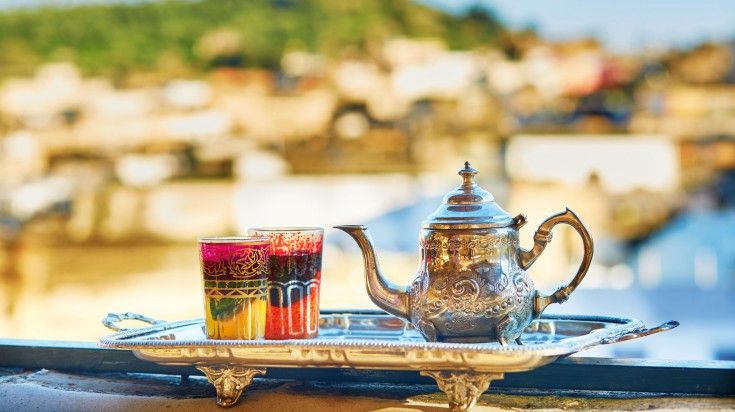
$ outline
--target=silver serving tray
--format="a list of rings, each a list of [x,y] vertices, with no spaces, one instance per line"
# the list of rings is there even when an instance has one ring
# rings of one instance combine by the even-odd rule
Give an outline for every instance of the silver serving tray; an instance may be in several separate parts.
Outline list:
[[[346,367],[366,369],[385,369],[418,370],[455,369],[482,372],[515,372],[529,370],[546,364],[561,356],[566,356],[619,338],[630,333],[642,330],[644,326],[640,320],[595,316],[545,316],[529,325],[522,337],[523,345],[502,346],[497,343],[452,343],[428,342],[408,323],[398,318],[385,314],[341,312],[321,314],[318,338],[299,340],[207,340],[203,328],[203,319],[197,319],[158,324],[153,326],[126,331],[101,338],[99,346],[133,350],[136,356],[145,360],[167,365],[193,365],[219,363],[246,365],[256,367]]]
[[[450,397],[450,406],[456,410],[467,410],[494,379],[502,379],[503,373],[527,371],[547,364],[559,358],[599,345],[640,337],[675,327],[677,322],[669,322],[656,328],[646,329],[640,320],[600,316],[566,315],[545,315],[531,323],[522,336],[523,345],[502,346],[497,343],[457,343],[427,342],[408,322],[379,311],[323,311],[320,318],[319,336],[313,339],[295,340],[209,340],[205,337],[203,319],[168,322],[155,321],[134,314],[110,315],[104,322],[114,328],[110,316],[116,321],[128,318],[142,319],[155,324],[149,327],[127,330],[104,337],[97,343],[104,347],[132,350],[137,358],[166,365],[194,365],[204,372],[217,389],[219,405],[230,406],[237,402],[243,387],[250,383],[254,375],[269,367],[323,367],[393,370],[417,370],[436,379],[439,385]],[[476,386],[476,396],[472,399],[452,399],[466,395],[453,393],[459,378],[463,386]],[[239,383],[239,393],[227,394],[228,383]]]

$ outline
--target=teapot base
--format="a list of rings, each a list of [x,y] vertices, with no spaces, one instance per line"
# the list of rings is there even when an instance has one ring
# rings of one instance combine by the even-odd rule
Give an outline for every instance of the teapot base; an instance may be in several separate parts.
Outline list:
[[[496,342],[499,340],[495,337],[487,336],[469,336],[465,337],[449,336],[437,336],[437,342],[454,343],[487,343]]]
[[[470,336],[466,337],[446,336],[437,336],[437,342],[452,343],[489,343],[498,342],[502,345],[505,346],[504,342],[500,342],[498,338],[494,337],[486,336]],[[519,338],[511,341],[514,342],[518,345],[523,345],[519,336]]]

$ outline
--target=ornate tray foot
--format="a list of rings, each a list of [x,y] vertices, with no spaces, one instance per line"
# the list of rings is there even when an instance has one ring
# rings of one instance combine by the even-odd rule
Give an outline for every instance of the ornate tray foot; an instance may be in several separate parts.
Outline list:
[[[448,397],[450,410],[453,412],[461,412],[466,411],[473,407],[483,392],[488,389],[490,383],[494,380],[503,379],[504,373],[480,373],[456,371],[422,371],[420,375],[429,376],[435,379],[439,387]]]
[[[251,383],[254,376],[258,374],[266,374],[266,369],[251,368],[234,366],[216,365],[211,366],[197,366],[197,368],[205,374],[210,382],[214,385],[217,393],[217,403],[219,406],[226,407],[234,406],[238,401],[245,387]]]

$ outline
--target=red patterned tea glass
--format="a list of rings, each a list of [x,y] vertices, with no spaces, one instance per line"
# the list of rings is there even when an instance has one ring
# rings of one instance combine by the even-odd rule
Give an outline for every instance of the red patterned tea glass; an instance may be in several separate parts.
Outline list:
[[[248,230],[250,236],[266,236],[270,238],[271,252],[269,262],[268,289],[268,300],[265,337],[269,339],[300,339],[317,337],[318,332],[319,310],[319,293],[320,289],[323,233],[323,228],[297,228],[257,228]]]
[[[211,237],[198,239],[205,307],[205,330],[208,339],[252,340],[264,338],[266,321],[268,260],[270,249],[270,239],[266,237]]]

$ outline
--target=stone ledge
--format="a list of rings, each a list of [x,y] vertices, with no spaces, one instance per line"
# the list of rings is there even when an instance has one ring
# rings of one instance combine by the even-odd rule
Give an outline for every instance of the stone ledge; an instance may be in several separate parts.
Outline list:
[[[199,412],[228,410],[216,405],[214,388],[201,376],[185,378],[167,375],[110,373],[69,373],[43,369],[32,371],[6,369],[0,371],[0,397],[3,401],[0,409],[22,411],[154,411],[169,410]],[[238,404],[228,409],[272,412],[345,411],[368,412],[447,411],[447,398],[436,386],[411,384],[330,383],[264,379],[257,379],[245,391]],[[723,411],[735,409],[735,397],[685,397],[657,396],[650,394],[621,393],[586,391],[561,392],[505,390],[491,389],[482,396],[473,412],[495,412],[519,409],[552,411],[569,410],[600,411],[673,410]]]

